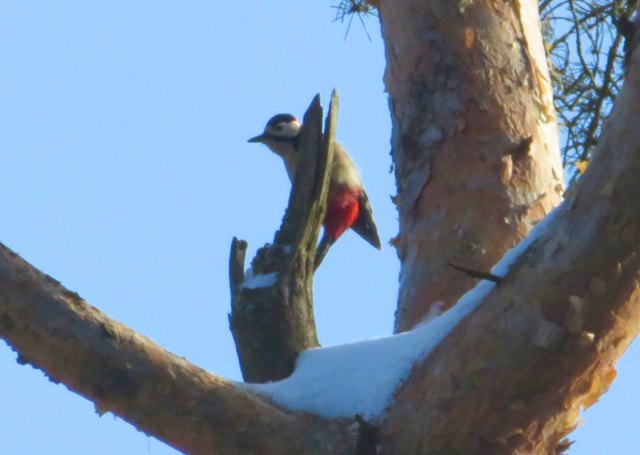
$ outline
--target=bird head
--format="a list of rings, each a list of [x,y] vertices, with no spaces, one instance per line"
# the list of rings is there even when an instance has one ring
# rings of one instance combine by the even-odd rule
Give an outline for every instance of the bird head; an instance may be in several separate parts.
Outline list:
[[[271,118],[266,125],[263,133],[248,140],[251,143],[262,143],[266,145],[273,151],[281,156],[293,152],[297,146],[301,128],[301,123],[293,116],[289,114],[278,114]]]
[[[298,146],[302,124],[292,115],[288,114],[278,114],[271,118],[266,125],[263,133],[248,140],[251,143],[263,143],[284,160],[285,166],[290,179],[292,180],[295,172],[296,158],[296,150]]]

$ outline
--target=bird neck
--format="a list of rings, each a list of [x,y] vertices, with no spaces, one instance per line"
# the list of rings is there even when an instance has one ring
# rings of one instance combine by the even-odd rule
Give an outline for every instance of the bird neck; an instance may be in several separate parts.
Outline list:
[[[282,158],[288,175],[291,182],[293,182],[295,174],[295,170],[297,159],[297,155],[295,145],[293,140],[287,141],[272,141],[267,144],[271,151]]]

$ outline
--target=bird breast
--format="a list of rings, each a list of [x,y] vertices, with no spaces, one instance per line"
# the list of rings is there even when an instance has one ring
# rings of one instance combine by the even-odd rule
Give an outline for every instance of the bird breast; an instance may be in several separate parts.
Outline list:
[[[362,185],[359,172],[355,165],[342,145],[336,142],[335,144],[331,175],[330,180],[330,187],[339,188],[339,187],[354,188],[360,188]],[[292,183],[294,179],[297,162],[297,152],[292,149],[281,144],[271,144],[271,149],[283,159],[287,173]]]
[[[341,144],[337,143],[335,145],[331,178],[331,186],[339,186],[351,188],[361,187],[362,185],[359,172]]]

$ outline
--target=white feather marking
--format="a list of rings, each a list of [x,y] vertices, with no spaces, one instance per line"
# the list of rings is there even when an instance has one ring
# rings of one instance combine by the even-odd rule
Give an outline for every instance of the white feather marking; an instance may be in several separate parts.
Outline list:
[[[298,120],[294,120],[289,122],[280,122],[272,126],[268,125],[265,129],[265,133],[273,136],[287,138],[291,138],[296,137],[300,132],[301,128],[301,124]]]

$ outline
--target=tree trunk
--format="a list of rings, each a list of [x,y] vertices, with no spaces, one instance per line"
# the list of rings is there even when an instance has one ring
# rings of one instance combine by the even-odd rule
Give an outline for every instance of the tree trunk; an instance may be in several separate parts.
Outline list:
[[[580,186],[559,208],[547,230],[521,257],[505,280],[462,325],[414,370],[411,378],[399,392],[388,413],[384,429],[384,454],[414,453],[553,454],[564,436],[574,429],[580,411],[596,402],[615,376],[614,364],[640,331],[640,288],[638,282],[640,267],[640,151],[640,53],[636,51],[624,86],[591,165]]]
[[[487,270],[561,200],[563,185],[555,115],[552,100],[552,93],[535,0],[501,1],[402,0],[379,2],[379,12],[386,49],[387,66],[384,78],[393,121],[392,146],[398,192],[396,200],[401,232],[394,241],[401,263],[399,300],[395,326],[397,332],[412,327],[431,311],[441,312],[451,306],[474,284],[474,280],[451,268],[448,263],[478,270]]]

